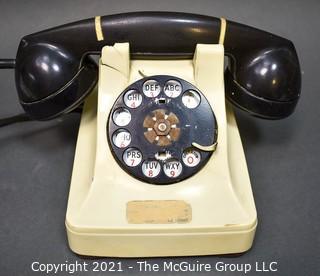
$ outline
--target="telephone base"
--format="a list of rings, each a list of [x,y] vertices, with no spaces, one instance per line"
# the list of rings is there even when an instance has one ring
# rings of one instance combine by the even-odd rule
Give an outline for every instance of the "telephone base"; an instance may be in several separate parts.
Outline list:
[[[232,109],[224,100],[223,70],[224,51],[222,45],[198,45],[194,60],[164,61],[129,60],[129,45],[117,44],[113,47],[105,47],[100,62],[99,92],[91,94],[85,104],[80,125],[66,218],[66,226],[70,248],[75,252],[82,255],[117,257],[138,257],[183,256],[240,253],[247,251],[252,245],[257,224],[256,211],[241,141]],[[163,74],[176,76],[195,84],[206,96],[216,115],[219,128],[218,147],[207,164],[197,173],[191,177],[178,183],[167,185],[153,185],[137,180],[123,171],[111,155],[106,136],[106,124],[110,109],[120,93],[131,83],[141,77],[141,72],[151,75]]]

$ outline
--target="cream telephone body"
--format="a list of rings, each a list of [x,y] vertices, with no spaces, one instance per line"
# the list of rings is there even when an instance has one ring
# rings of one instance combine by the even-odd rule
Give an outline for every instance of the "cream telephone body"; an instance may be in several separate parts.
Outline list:
[[[251,246],[257,223],[256,212],[244,155],[237,127],[231,107],[225,103],[223,75],[224,71],[224,50],[222,45],[197,45],[194,59],[168,61],[160,60],[130,60],[130,49],[129,42],[103,48],[99,68],[99,82],[97,94],[91,95],[85,106],[80,127],[69,198],[66,222],[70,246],[75,252],[86,255],[133,257],[142,256],[201,255],[241,252],[248,250]],[[191,122],[182,124],[184,118],[180,118],[179,108],[193,116],[197,115],[196,108],[209,108],[202,111],[210,114],[211,125],[201,124],[201,118],[192,118]],[[170,139],[165,129],[164,135],[154,130],[162,123],[170,128],[170,119],[174,125],[168,133],[172,133]],[[181,138],[183,142],[178,151],[170,150]],[[148,142],[156,150],[152,152],[143,150]],[[141,129],[137,127],[131,128],[130,124],[141,124]],[[198,140],[191,141],[184,132]],[[170,84],[178,86],[170,92]],[[200,144],[207,139],[210,144]],[[141,105],[147,105],[146,112]],[[131,114],[140,107],[137,113]],[[145,141],[138,147],[141,140]]]

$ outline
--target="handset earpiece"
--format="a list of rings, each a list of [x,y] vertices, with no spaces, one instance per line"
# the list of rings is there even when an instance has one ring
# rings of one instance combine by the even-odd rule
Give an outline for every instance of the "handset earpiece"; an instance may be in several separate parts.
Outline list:
[[[226,96],[231,102],[255,116],[268,119],[280,119],[289,116],[294,110],[300,96],[301,82],[301,76],[299,62],[294,45],[288,40],[260,30],[233,22],[228,22],[228,27],[225,42],[227,55],[229,56],[229,65],[225,73],[225,78]]]
[[[276,119],[286,117],[292,113],[300,96],[301,79],[299,62],[293,44],[288,40],[254,28],[233,22],[225,21],[212,17],[185,13],[165,12],[134,12],[93,18],[61,26],[24,37],[21,41],[16,60],[16,84],[21,104],[25,110],[32,118],[42,120],[50,119],[67,112],[79,105],[90,92],[97,82],[98,70],[96,65],[87,55],[93,52],[100,52],[103,46],[124,42],[130,42],[131,58],[173,59],[192,58],[197,44],[208,44],[223,43],[226,55],[230,58],[230,65],[225,75],[226,93],[227,97],[231,102],[254,115],[265,118]],[[223,29],[222,22],[226,23]]]

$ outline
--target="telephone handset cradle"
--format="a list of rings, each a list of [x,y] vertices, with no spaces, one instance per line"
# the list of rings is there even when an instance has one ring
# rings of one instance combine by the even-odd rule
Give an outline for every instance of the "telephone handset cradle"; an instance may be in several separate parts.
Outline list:
[[[119,43],[112,46],[104,46],[99,65],[99,80],[97,92],[91,94],[86,101],[81,121],[73,169],[66,219],[69,244],[73,251],[82,255],[126,257],[177,256],[238,253],[248,250],[252,244],[257,223],[256,211],[241,141],[231,106],[225,102],[224,79],[224,46],[216,44],[198,44],[193,59],[165,60],[130,60],[129,43]],[[207,125],[201,123],[202,108],[206,109],[209,117]],[[153,84],[151,92],[143,86],[147,81]],[[159,147],[159,152],[151,151]],[[207,135],[206,126],[211,133]]]

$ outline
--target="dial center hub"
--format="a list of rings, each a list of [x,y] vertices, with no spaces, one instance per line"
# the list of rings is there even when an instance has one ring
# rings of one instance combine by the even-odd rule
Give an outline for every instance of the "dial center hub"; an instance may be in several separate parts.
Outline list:
[[[153,128],[157,135],[162,136],[167,135],[169,132],[171,128],[171,126],[170,122],[164,119],[157,119],[155,123]]]
[[[158,124],[158,130],[160,130],[162,132],[166,131],[167,127],[165,123],[162,123]]]
[[[176,115],[172,112],[162,109],[157,109],[152,111],[150,115],[146,116],[144,120],[143,125],[146,129],[144,133],[145,138],[151,143],[155,142],[160,146],[165,146],[169,145],[173,142],[178,140],[180,135],[180,129],[178,125],[180,121]]]

